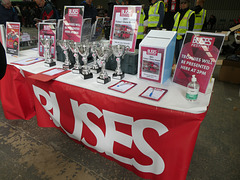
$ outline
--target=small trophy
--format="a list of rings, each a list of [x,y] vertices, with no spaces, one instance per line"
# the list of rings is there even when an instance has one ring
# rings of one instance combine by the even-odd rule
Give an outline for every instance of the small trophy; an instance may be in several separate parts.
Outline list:
[[[79,48],[78,50],[79,43],[75,42],[70,43],[67,45],[69,45],[69,49],[71,50],[73,54],[75,59],[75,63],[73,69],[72,67],[72,72],[76,74],[80,74],[82,69],[81,65],[79,61],[79,57],[78,52],[79,54]]]
[[[112,50],[110,46],[109,45],[107,46],[102,46],[97,48],[96,52],[98,56],[102,63],[102,66],[101,71],[99,75],[99,77],[97,77],[97,82],[104,84],[105,84],[111,81],[111,77],[109,76],[108,75],[105,68],[106,62],[108,59],[112,54]]]
[[[64,70],[68,70],[74,67],[73,66],[73,65],[69,59],[68,53],[69,45],[67,44],[74,42],[70,40],[60,40],[59,39],[58,44],[61,48],[62,49],[65,56],[65,60],[63,66],[62,66]]]
[[[91,68],[91,72],[96,74],[100,72],[101,70],[101,69],[98,64],[97,61],[97,57],[96,50],[98,46],[99,48],[99,43],[97,42],[92,42],[91,46],[91,50],[93,59],[94,60],[93,65]]]
[[[87,43],[83,43],[79,44],[78,48],[79,54],[82,56],[82,60],[84,64],[82,67],[81,74],[83,79],[88,79],[93,77],[93,75],[90,70],[90,69],[87,65],[87,57],[89,56],[90,52],[90,45],[86,42]]]
[[[112,45],[112,50],[114,55],[116,58],[117,63],[117,67],[115,71],[112,76],[115,80],[116,79],[120,80],[124,78],[124,73],[121,69],[121,56],[122,58],[129,49],[129,47],[128,46],[120,45],[114,45],[113,47]]]
[[[52,39],[46,38],[40,38],[40,40],[43,46],[44,46],[44,50],[45,66],[50,67],[55,66],[56,64],[55,60],[54,62],[51,55],[51,47],[54,42]]]

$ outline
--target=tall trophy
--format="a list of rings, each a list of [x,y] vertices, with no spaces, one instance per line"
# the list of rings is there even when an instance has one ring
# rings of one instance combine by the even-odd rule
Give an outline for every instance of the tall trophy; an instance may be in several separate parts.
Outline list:
[[[40,38],[40,40],[43,46],[44,46],[44,50],[45,66],[50,67],[55,66],[56,64],[56,63],[52,58],[51,51],[51,47],[54,42],[53,39],[47,38]]]
[[[96,51],[97,55],[101,61],[102,62],[102,66],[101,71],[99,75],[99,77],[97,77],[97,82],[104,84],[105,84],[111,81],[111,77],[110,76],[109,77],[105,68],[106,62],[108,59],[112,54],[112,50],[110,46],[108,45],[107,47],[106,45],[104,46],[98,47]]]
[[[101,69],[98,64],[97,61],[97,56],[96,51],[100,44],[98,42],[94,41],[93,43],[92,41],[91,48],[92,55],[94,62],[93,60],[93,64],[91,68],[91,72],[96,74],[100,72],[101,70]]]
[[[112,45],[112,50],[115,57],[116,57],[117,65],[116,69],[112,76],[115,80],[116,79],[120,80],[124,78],[124,73],[121,69],[121,57],[123,57],[129,49],[129,47],[128,46],[120,45],[114,45],[113,47]]]
[[[79,57],[78,52],[79,54],[79,48],[78,50],[79,43],[77,42],[73,42],[68,44],[69,46],[69,48],[72,52],[75,59],[75,63],[72,69],[72,72],[76,74],[80,74],[82,69],[81,65],[79,61]]]
[[[74,67],[73,66],[73,65],[69,59],[68,53],[69,45],[67,44],[72,43],[74,42],[71,40],[60,40],[59,39],[58,44],[61,48],[62,49],[65,56],[65,60],[64,63],[62,67],[64,68],[62,69],[68,70]]]
[[[87,63],[87,57],[89,56],[90,52],[90,46],[88,42],[84,43],[80,43],[78,47],[79,54],[82,56],[82,60],[84,64],[82,67],[81,74],[83,79],[88,79],[93,77],[92,71],[91,73],[89,66],[88,68]]]

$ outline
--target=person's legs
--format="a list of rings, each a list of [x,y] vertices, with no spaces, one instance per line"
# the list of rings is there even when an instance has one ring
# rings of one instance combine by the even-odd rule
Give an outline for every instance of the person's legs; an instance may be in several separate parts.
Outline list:
[[[176,42],[175,51],[175,55],[176,63],[177,63],[181,49],[183,41],[182,38],[181,40],[177,40]]]

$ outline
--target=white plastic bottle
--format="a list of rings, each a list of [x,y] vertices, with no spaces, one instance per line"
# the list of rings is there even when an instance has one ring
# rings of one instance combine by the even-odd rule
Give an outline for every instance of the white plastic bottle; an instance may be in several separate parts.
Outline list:
[[[187,86],[186,99],[190,101],[196,101],[198,97],[199,89],[200,87],[195,76],[196,75],[192,75],[191,82],[189,82]]]

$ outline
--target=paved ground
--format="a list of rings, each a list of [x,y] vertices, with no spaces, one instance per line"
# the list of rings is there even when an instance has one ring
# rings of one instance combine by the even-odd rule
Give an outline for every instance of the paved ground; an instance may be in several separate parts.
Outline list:
[[[54,128],[39,128],[35,117],[28,121],[22,120],[9,120],[5,119],[1,106],[0,108],[0,180],[57,180],[70,180],[79,179],[88,180],[95,179],[99,180],[104,179],[110,180],[111,179],[132,180],[141,179],[134,174],[115,163],[87,149],[83,146],[74,142],[60,131]],[[201,126],[187,177],[187,180],[236,180],[240,179],[240,139],[240,85],[231,84],[218,81],[218,74],[221,66],[217,65],[213,75],[216,79],[210,107],[206,116]]]

